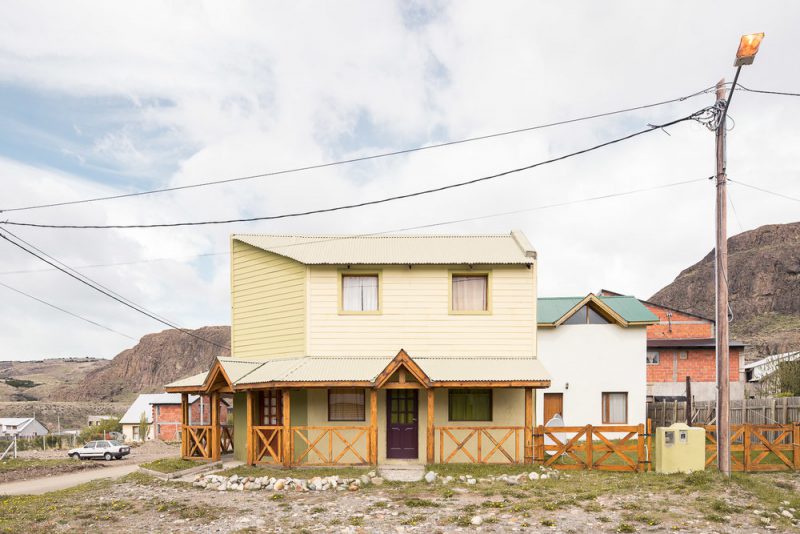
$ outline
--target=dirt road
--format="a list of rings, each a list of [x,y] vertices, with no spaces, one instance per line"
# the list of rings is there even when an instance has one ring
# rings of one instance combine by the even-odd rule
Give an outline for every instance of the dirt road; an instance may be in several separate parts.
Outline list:
[[[102,478],[111,478],[115,479],[128,474],[138,469],[136,464],[129,463],[68,474],[0,484],[0,495],[38,495],[71,487]]]

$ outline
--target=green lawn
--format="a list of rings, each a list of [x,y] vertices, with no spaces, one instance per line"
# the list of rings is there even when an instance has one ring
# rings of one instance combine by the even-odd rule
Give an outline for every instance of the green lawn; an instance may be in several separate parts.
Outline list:
[[[179,458],[163,458],[152,462],[141,464],[140,467],[163,473],[172,473],[208,464],[204,462],[183,459]]]
[[[342,478],[356,478],[374,469],[367,467],[316,467],[281,469],[283,468],[242,465],[241,466],[217,472],[215,474],[227,476],[238,475],[244,477],[250,476],[255,477],[261,477],[265,476],[279,478],[288,478],[309,479],[318,476],[323,477],[336,475]]]

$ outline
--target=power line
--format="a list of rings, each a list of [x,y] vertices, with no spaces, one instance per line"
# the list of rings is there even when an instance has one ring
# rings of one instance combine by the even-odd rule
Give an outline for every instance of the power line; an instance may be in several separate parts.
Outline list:
[[[379,159],[479,141],[522,133],[625,113],[647,109],[686,100],[706,93],[715,87],[712,86],[684,96],[654,103],[553,122],[494,133],[417,147],[323,163],[303,166],[226,179],[214,180],[193,184],[83,199],[13,208],[0,209],[0,212],[8,212],[48,208],[155,194],[210,186],[313,170]]]
[[[786,199],[795,201],[800,203],[800,198],[790,196],[780,193],[769,190],[756,186],[751,185],[737,180],[733,180],[728,177],[728,181],[746,187],[779,197]]]
[[[753,93],[768,94],[774,95],[787,96],[800,97],[800,93],[789,92],[777,91],[766,90],[752,89],[745,87],[741,84],[737,82],[737,87],[745,91]]]
[[[33,246],[11,233],[3,229],[0,233],[0,237],[8,242],[40,260],[48,264],[81,283],[128,307],[161,323],[169,327],[180,331],[185,334],[223,349],[229,350],[229,347],[217,344],[216,342],[206,339],[176,325],[136,305],[127,299],[121,298],[102,288],[95,284],[89,279],[80,273],[74,274],[65,268],[60,267],[55,261],[51,261],[34,251],[19,243],[5,235],[7,233],[16,239],[30,246]]]
[[[104,325],[82,316],[60,307],[23,291],[10,286],[0,281],[0,286],[4,287],[12,291],[36,301],[78,319],[119,335],[134,341],[139,341],[133,337],[113,329]]]
[[[663,184],[579,199],[565,201],[508,211],[494,213],[466,218],[448,220],[414,226],[348,236],[328,237],[317,240],[283,244],[272,247],[278,249],[319,243],[345,239],[366,237],[404,232],[479,220],[561,207],[625,196],[700,182],[706,181],[714,177],[707,177]],[[159,261],[193,259],[197,257],[202,257],[220,255],[229,255],[230,251],[205,253],[187,257],[174,257],[152,258],[126,262],[103,264],[94,264],[80,267],[80,268],[95,267],[111,267]],[[55,271],[53,268],[24,270],[0,272],[0,275],[33,273]]]
[[[357,203],[313,210],[276,215],[234,219],[169,223],[116,225],[60,225],[7,221],[0,222],[2,224],[42,228],[67,229],[114,229],[155,228],[212,225],[284,219],[339,211],[386,203],[398,200],[411,198],[458,188],[495,179],[550,164],[594,151],[648,133],[690,120],[695,120],[703,114],[708,113],[710,108],[705,108],[687,116],[658,125],[652,125],[645,129],[602,143],[580,150],[525,166],[512,169],[498,173],[452,184],[410,193]]]
[[[124,266],[163,261],[190,260],[198,258],[231,254],[227,252],[218,252],[202,253],[190,256],[175,257],[145,258],[145,259],[111,263],[91,264],[77,266],[75,269],[86,269]],[[7,275],[22,274],[57,271],[53,268],[42,268],[40,269],[33,269],[9,271],[0,271],[0,276]]]

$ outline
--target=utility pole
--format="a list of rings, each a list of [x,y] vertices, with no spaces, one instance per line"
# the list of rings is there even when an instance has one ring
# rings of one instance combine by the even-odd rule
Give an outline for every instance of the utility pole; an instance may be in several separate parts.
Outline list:
[[[727,214],[726,205],[727,201],[726,150],[726,111],[727,104],[724,78],[716,84],[716,106],[720,115],[715,134],[716,142],[716,245],[715,252],[716,296],[716,346],[717,400],[716,404],[717,418],[717,457],[719,470],[726,476],[730,476],[729,375],[728,293]]]

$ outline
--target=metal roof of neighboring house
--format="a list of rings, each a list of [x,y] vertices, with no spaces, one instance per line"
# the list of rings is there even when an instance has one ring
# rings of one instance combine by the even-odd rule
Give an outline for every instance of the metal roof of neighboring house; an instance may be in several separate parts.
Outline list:
[[[148,423],[152,423],[152,405],[157,404],[181,404],[181,394],[177,393],[159,393],[157,394],[140,394],[131,405],[120,420],[120,424],[139,424],[141,417],[144,412]],[[189,397],[189,402],[194,402],[198,397],[195,395]]]
[[[0,419],[0,425],[7,426],[12,426],[16,427],[23,424],[27,424],[31,422],[34,418],[21,418],[5,417]]]
[[[647,348],[716,348],[716,342],[715,338],[685,338],[681,339],[667,338],[661,339],[659,338],[647,339]],[[744,343],[733,340],[729,340],[729,347],[742,348],[746,346]]]
[[[780,364],[795,361],[800,359],[800,351],[789,352],[771,355],[743,366],[744,371],[749,371],[748,376],[748,382],[757,382],[777,371]]]
[[[321,236],[240,234],[233,234],[234,239],[267,251],[287,257],[307,265],[345,265],[349,264],[376,265],[398,264],[402,265],[425,264],[532,264],[536,256],[535,251],[521,231],[514,231],[504,235],[385,235]]]
[[[184,378],[180,379],[169,384],[165,387],[183,387],[200,386],[203,384],[208,373],[207,371],[200,373]]]
[[[714,324],[715,320],[708,317],[669,306],[642,299],[639,299],[643,304],[677,312],[686,315],[699,318]],[[610,290],[602,289],[599,294],[601,296],[625,296],[625,295]]]
[[[629,323],[658,323],[658,317],[649,310],[637,299],[631,296],[594,296]],[[554,324],[586,297],[545,297],[537,299],[537,324]]]

